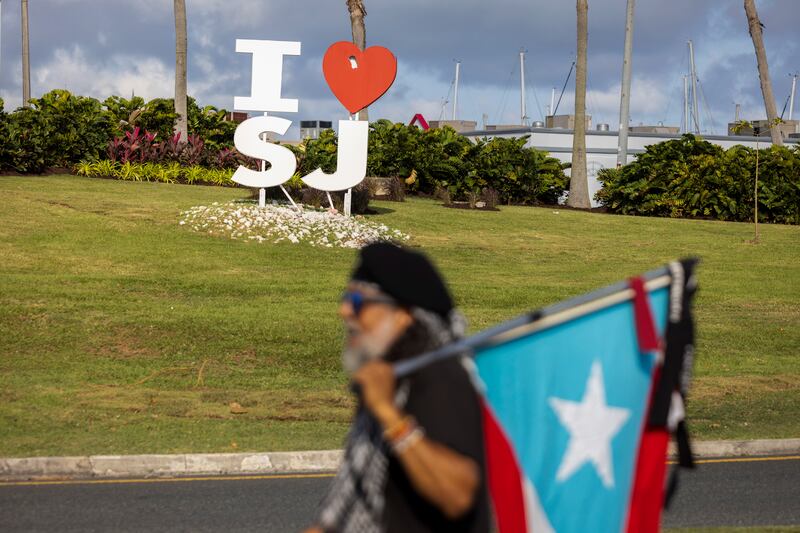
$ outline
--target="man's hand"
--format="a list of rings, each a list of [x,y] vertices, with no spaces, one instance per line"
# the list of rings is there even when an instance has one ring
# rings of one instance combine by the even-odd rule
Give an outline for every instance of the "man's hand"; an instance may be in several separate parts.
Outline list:
[[[394,398],[396,382],[392,366],[382,361],[372,361],[362,366],[353,376],[353,381],[360,385],[364,405],[386,429],[403,417],[394,404]]]
[[[453,519],[459,518],[471,508],[474,503],[480,482],[481,473],[475,461],[427,438],[424,437],[397,455],[415,488],[427,499],[439,508],[447,516]],[[364,405],[376,418],[386,430],[403,419],[403,413],[394,405],[394,398],[396,381],[391,365],[381,361],[368,362],[353,375],[353,381],[361,386]]]

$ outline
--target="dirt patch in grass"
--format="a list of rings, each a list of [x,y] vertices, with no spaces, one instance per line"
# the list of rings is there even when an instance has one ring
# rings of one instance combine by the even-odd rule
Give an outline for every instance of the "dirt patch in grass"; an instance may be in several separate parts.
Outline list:
[[[93,354],[102,357],[117,359],[148,358],[155,358],[160,355],[151,349],[143,345],[141,341],[140,336],[130,331],[119,329],[116,335],[112,337],[92,350]]]
[[[759,376],[704,377],[696,379],[690,394],[690,400],[710,403],[732,398],[748,397],[753,398],[761,394],[779,393],[791,391],[800,391],[800,376],[794,375],[780,375]]]
[[[345,423],[350,420],[355,403],[347,394],[330,391],[306,392],[299,396],[296,391],[286,390],[264,391],[226,390],[153,390],[145,388],[97,386],[77,393],[75,397],[75,412],[88,411],[103,412],[110,417],[137,414],[146,414],[156,417],[173,417],[197,419],[233,419],[320,422],[332,422]]]

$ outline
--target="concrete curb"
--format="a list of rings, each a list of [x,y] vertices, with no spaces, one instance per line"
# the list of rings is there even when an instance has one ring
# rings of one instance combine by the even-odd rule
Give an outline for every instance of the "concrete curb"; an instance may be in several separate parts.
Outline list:
[[[258,453],[150,455],[55,457],[12,458],[0,459],[0,479],[5,481],[25,479],[70,478],[80,479],[93,478],[141,478],[212,475],[266,474],[328,472],[336,471],[343,453],[339,450],[323,451]]]
[[[692,442],[692,448],[696,458],[752,457],[757,456],[784,455],[800,455],[800,439],[766,439],[762,440],[737,440],[715,441],[700,441]],[[670,456],[675,456],[676,450],[673,442],[669,449]]]
[[[342,456],[342,450],[323,451],[256,453],[101,456],[10,458],[0,459],[0,481],[39,479],[140,478],[217,475],[282,474],[295,474],[336,471]],[[772,455],[800,455],[800,439],[776,440],[700,441],[692,443],[696,458],[767,456]],[[670,456],[674,456],[674,447],[670,446]]]

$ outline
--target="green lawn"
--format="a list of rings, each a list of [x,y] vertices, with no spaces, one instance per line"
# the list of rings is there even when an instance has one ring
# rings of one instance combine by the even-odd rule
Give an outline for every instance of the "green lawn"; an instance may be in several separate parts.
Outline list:
[[[177,224],[181,209],[247,196],[243,189],[122,182],[61,176],[0,179],[0,456],[309,449],[338,448],[346,430],[352,404],[339,363],[341,333],[334,311],[356,253],[352,250],[318,249],[303,245],[246,243],[201,235]],[[371,217],[412,235],[412,242],[436,258],[475,331],[532,309],[650,269],[679,256],[698,255],[703,259],[697,308],[699,346],[690,422],[697,439],[800,437],[800,227],[762,226],[763,245],[751,245],[752,226],[744,224],[626,217],[540,208],[503,207],[499,213],[446,209],[429,200],[412,199],[404,203],[376,203],[382,213]],[[229,403],[238,402],[247,413],[232,414]]]

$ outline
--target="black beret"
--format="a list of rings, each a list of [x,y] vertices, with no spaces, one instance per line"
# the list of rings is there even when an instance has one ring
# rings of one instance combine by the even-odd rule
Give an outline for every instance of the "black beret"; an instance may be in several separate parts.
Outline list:
[[[352,279],[377,284],[382,291],[398,301],[401,305],[418,307],[432,311],[446,317],[453,308],[453,301],[443,279],[429,259],[422,254],[384,242],[380,242],[367,245],[361,249],[359,261],[352,275]]]

